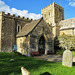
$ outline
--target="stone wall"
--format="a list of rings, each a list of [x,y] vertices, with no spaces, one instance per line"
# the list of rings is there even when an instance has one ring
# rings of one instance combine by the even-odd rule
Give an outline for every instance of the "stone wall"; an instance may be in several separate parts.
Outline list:
[[[12,51],[13,47],[13,46],[15,43],[15,21],[13,17],[9,14],[8,15],[8,16],[3,13],[2,16],[2,27],[1,32],[2,30],[1,37],[2,37],[1,40],[1,49],[3,52],[7,52]]]
[[[0,12],[0,52],[1,50],[1,29],[2,25],[1,27],[2,23],[2,12]]]
[[[64,8],[55,3],[54,6],[54,11],[55,9],[54,14],[55,18],[54,16],[55,20],[54,18],[56,24],[57,23],[58,23],[62,20],[64,20]]]
[[[41,10],[42,17],[44,18],[46,22],[50,24],[53,23],[54,23],[54,3],[50,4],[50,5],[46,7]]]
[[[13,15],[10,15],[10,13],[5,14],[4,12],[0,12],[0,15],[1,15],[2,15],[2,17],[0,16],[0,20],[1,21],[1,19],[2,19],[2,25],[1,23],[0,21],[0,23],[1,28],[0,26],[1,31],[0,29],[1,36],[0,34],[1,38],[0,37],[1,41],[0,45],[1,44],[0,46],[2,47],[0,47],[2,52],[8,52],[13,50],[14,43],[15,44],[16,44],[16,40],[17,28],[18,24],[21,28],[21,30],[23,26],[27,23],[31,22],[32,20],[27,19],[29,18],[25,19],[24,17],[22,18],[19,16],[16,17],[13,13]]]
[[[73,32],[74,30],[70,29],[63,29],[65,30],[60,30],[60,35],[65,35],[63,34],[70,35],[74,35]],[[74,33],[75,33],[75,32],[74,32]]]
[[[30,20],[29,18],[25,19],[24,17],[22,18],[19,16],[15,18],[15,23],[16,21],[15,25],[16,23],[16,35],[18,32],[18,25],[20,28],[19,32],[21,29],[22,29],[25,24],[31,22],[32,20],[33,19]]]
[[[41,10],[42,17],[43,17],[46,22],[47,23],[51,24],[53,27],[52,32],[55,37],[59,35],[60,31],[59,33],[59,24],[58,23],[62,20],[64,20],[64,8],[53,2],[53,3],[46,7]]]
[[[27,37],[20,37],[16,39],[17,47],[17,51],[21,53],[25,51],[21,51],[23,50],[23,43],[25,42],[26,38]]]
[[[18,37],[16,41],[17,43],[17,52],[24,54],[22,55],[31,56],[29,55],[30,53],[30,36],[26,36],[24,37]]]
[[[47,54],[48,49],[50,51],[51,49],[54,53],[54,40],[52,32],[52,27],[48,25],[50,24],[45,23],[45,21],[43,20],[41,20],[38,25],[34,28],[30,35],[30,49],[34,51],[38,51],[38,46],[40,37],[43,36],[44,36],[45,40],[45,54]]]
[[[64,34],[75,35],[75,18],[73,18],[69,19],[60,21],[59,26],[60,24],[60,34],[61,36],[64,32]]]
[[[39,21],[39,22],[33,29],[30,33],[29,31],[29,34],[23,37],[17,37],[17,48],[18,50],[17,51],[25,55],[30,56],[30,52],[34,51],[38,51],[39,40],[41,36],[44,36],[45,40],[45,54],[47,54],[47,51],[51,51],[51,49],[54,53],[54,38],[52,32],[52,26],[51,26],[44,21],[43,18]],[[21,46],[22,44],[22,48]]]

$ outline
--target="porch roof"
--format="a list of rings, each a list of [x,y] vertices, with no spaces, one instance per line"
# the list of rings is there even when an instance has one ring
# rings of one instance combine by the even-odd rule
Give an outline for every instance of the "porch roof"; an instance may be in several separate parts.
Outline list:
[[[32,23],[27,23],[22,29],[16,36],[16,37],[20,37],[28,35],[35,27],[40,21],[42,18],[39,19],[31,22]]]

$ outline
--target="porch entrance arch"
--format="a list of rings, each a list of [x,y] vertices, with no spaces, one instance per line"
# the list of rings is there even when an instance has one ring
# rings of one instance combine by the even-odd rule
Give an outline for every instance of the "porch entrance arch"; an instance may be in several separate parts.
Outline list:
[[[41,36],[39,40],[38,46],[38,50],[40,54],[45,54],[45,47],[46,41],[44,36]]]

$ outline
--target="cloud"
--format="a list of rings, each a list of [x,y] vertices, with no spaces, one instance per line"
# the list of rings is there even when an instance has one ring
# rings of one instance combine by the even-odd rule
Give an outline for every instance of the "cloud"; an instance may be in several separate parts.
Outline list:
[[[2,1],[0,1],[0,11],[1,11],[8,12],[6,11],[10,12],[10,7],[7,5]]]
[[[70,6],[75,7],[75,0],[66,0],[68,1]]]
[[[20,15],[22,17],[23,16],[27,18],[27,17],[31,19],[31,18],[34,19],[39,19],[41,16],[41,14],[29,13],[28,14],[28,10],[19,10],[15,8],[9,8],[11,7],[7,5],[2,1],[0,0],[0,11],[4,11],[5,13],[9,13],[8,12],[12,14]]]
[[[75,7],[75,2],[69,2],[69,5],[73,7]]]

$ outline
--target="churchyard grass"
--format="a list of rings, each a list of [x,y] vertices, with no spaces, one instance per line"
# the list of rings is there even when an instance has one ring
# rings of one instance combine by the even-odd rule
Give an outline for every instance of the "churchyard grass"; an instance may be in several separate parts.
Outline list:
[[[73,67],[71,68],[63,66],[62,67],[62,63],[60,62],[52,62],[39,59],[38,59],[31,57],[26,57],[21,55],[17,53],[15,53],[15,57],[13,58],[16,60],[11,62],[10,60],[12,57],[12,53],[2,53],[1,51],[0,56],[0,75],[21,75],[21,68],[22,66],[26,68],[31,74],[32,75],[75,75],[75,63],[73,63]]]
[[[75,51],[72,51],[73,57],[75,57]]]

